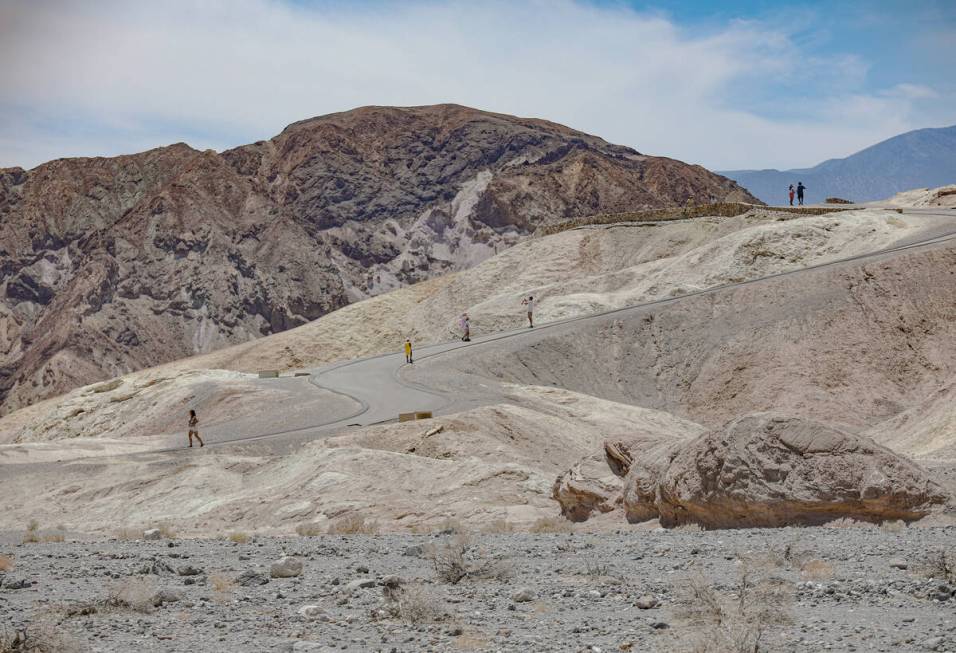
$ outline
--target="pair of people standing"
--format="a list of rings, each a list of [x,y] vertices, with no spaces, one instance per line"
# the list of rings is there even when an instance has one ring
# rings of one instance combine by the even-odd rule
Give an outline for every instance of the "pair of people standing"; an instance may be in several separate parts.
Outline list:
[[[789,202],[790,206],[793,206],[794,196],[796,194],[798,201],[799,205],[803,206],[804,202],[804,192],[806,189],[801,180],[798,184],[796,190],[792,184],[789,187]]]

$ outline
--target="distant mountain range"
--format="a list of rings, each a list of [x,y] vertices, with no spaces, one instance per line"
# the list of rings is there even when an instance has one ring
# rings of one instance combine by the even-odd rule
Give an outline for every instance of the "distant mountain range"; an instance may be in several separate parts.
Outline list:
[[[736,181],[761,200],[769,204],[778,205],[787,203],[787,190],[789,185],[802,181],[807,187],[806,202],[811,203],[822,202],[828,197],[838,197],[857,202],[885,199],[898,192],[915,188],[939,186],[956,183],[956,126],[915,130],[885,140],[843,159],[830,159],[811,168],[784,170],[744,170],[724,171],[719,173]]]

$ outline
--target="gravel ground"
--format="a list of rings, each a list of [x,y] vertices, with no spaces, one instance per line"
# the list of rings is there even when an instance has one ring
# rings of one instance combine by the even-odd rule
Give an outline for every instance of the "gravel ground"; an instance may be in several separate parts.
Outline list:
[[[936,551],[956,551],[956,527],[882,529],[858,526],[839,528],[719,531],[703,532],[647,530],[610,533],[363,535],[281,538],[253,536],[249,541],[209,540],[111,541],[13,544],[9,535],[0,542],[0,580],[0,622],[10,631],[32,623],[27,632],[58,641],[59,650],[126,651],[413,651],[438,650],[543,651],[626,651],[687,650],[696,635],[715,643],[722,634],[704,623],[707,615],[689,616],[685,605],[701,607],[710,586],[726,601],[725,629],[747,630],[736,609],[741,572],[750,574],[747,615],[759,614],[766,627],[763,651],[956,651],[956,578],[943,579],[926,566]],[[436,572],[434,551],[448,554],[460,540],[466,544],[464,578],[453,584]],[[287,573],[302,565],[299,576],[273,577],[271,565],[285,556],[294,556]],[[694,578],[702,579],[704,598],[687,603],[685,598]]]

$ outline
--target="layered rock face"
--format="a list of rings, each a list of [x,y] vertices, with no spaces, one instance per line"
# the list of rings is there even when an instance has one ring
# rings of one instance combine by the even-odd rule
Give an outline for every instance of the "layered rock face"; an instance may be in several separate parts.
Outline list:
[[[671,457],[652,454],[644,461],[636,454],[624,480],[623,506],[630,522],[658,517],[664,527],[694,522],[708,528],[768,527],[821,524],[841,517],[873,522],[919,519],[949,502],[952,498],[917,465],[872,441],[808,420],[756,414],[742,417],[679,448]]]
[[[119,158],[57,160],[30,170],[0,169],[0,414],[82,384],[288,329],[356,300],[477,263],[547,223],[589,213],[729,200],[756,201],[735,183],[696,166],[639,153],[553,123],[488,113],[453,105],[411,108],[370,107],[295,123],[272,139],[221,153],[196,151],[184,143]]]

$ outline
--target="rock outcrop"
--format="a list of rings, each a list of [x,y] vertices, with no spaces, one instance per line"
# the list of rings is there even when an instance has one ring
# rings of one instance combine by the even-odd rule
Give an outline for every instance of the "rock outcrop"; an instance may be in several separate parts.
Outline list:
[[[653,465],[661,463],[660,456],[652,456],[650,466],[632,464],[625,479],[623,502],[628,518],[634,522],[657,516],[665,527],[694,522],[708,528],[767,527],[822,524],[842,517],[877,523],[888,520],[914,521],[947,504],[952,498],[917,465],[869,440],[808,420],[757,414],[736,419],[723,428],[708,433],[683,446],[668,464],[654,474]]]
[[[56,160],[29,170],[0,168],[0,414],[87,383],[289,329],[360,299],[453,270],[469,268],[545,224],[587,214],[729,200],[757,201],[734,182],[696,166],[641,153],[550,122],[493,114],[453,105],[407,108],[368,107],[294,123],[273,139],[218,153],[178,144],[124,157]]]

